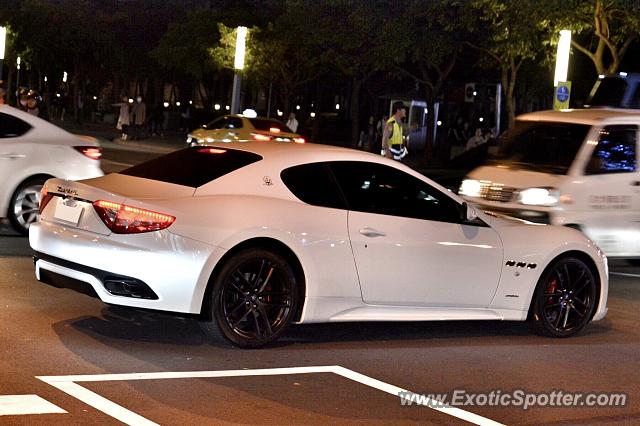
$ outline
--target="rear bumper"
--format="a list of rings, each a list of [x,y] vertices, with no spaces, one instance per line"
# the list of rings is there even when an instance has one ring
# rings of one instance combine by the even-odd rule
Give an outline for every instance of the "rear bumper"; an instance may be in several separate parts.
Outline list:
[[[117,305],[181,313],[200,313],[204,293],[215,263],[225,253],[222,249],[172,234],[166,230],[141,234],[105,236],[49,222],[39,222],[30,226],[29,243],[36,253],[35,266],[36,277],[41,281],[87,293],[78,282],[88,284],[103,302]]]

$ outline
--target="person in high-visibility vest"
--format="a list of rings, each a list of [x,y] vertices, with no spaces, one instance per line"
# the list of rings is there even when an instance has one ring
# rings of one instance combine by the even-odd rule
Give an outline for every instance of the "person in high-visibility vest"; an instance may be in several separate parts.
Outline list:
[[[392,158],[399,161],[406,156],[408,152],[403,142],[402,120],[406,115],[406,107],[402,102],[398,101],[393,103],[392,108],[392,116],[387,121],[383,132],[382,141],[382,150],[381,154],[388,158]]]

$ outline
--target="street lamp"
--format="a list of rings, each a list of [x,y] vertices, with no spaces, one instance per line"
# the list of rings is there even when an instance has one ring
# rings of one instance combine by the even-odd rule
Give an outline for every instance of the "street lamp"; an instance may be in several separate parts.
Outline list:
[[[244,68],[244,61],[245,57],[247,28],[239,25],[236,32],[236,47],[234,65],[235,70],[234,75],[232,95],[231,114],[237,114],[239,110],[240,98],[241,77],[239,72]]]
[[[554,81],[554,87],[558,87],[558,82],[563,82],[567,81],[568,67],[571,39],[571,30],[562,30],[560,33],[560,37],[558,45]]]
[[[6,27],[0,26],[0,80],[2,80],[2,75],[3,62],[5,54],[6,36]]]
[[[17,74],[16,81],[16,97],[18,97],[18,93],[20,89],[20,74],[21,64],[21,60],[20,56],[17,56],[16,61]],[[19,103],[19,99],[17,99],[17,104]]]

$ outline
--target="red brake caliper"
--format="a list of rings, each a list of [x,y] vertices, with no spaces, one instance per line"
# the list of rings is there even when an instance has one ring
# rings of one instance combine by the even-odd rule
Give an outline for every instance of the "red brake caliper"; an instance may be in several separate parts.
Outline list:
[[[554,294],[557,288],[557,279],[553,278],[548,284],[546,288],[545,294],[551,295]],[[546,300],[546,304],[549,305],[553,304],[553,298],[551,297],[547,297]]]

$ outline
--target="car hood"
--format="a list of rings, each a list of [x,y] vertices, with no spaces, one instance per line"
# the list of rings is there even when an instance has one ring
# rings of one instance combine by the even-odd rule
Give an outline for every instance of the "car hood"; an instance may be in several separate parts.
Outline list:
[[[482,166],[471,171],[467,176],[467,178],[478,180],[487,181],[498,184],[515,188],[546,187],[558,187],[564,179],[565,175],[552,174],[550,173],[513,168],[505,164],[499,165],[494,165]]]

